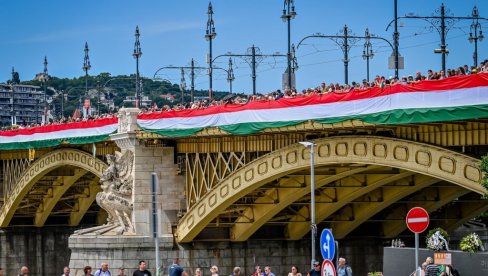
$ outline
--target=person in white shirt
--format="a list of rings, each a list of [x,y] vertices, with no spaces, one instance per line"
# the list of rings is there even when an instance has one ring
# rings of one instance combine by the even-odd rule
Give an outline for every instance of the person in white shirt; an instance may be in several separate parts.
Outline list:
[[[70,268],[67,266],[65,266],[63,270],[63,274],[60,276],[71,276],[70,272]]]

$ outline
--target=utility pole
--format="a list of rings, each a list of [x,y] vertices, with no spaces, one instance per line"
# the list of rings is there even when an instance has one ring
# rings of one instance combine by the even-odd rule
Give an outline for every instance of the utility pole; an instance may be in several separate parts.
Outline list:
[[[97,106],[98,115],[100,118],[101,113],[101,109],[100,111],[101,105],[101,91],[100,82],[101,81],[97,80],[97,89],[98,97],[97,95],[98,99]]]
[[[387,42],[394,52],[394,47],[392,43],[385,38],[369,34],[368,31],[369,36],[360,36],[352,35],[350,30],[346,24],[342,30],[342,34],[330,35],[317,34],[304,37],[297,45],[297,50],[302,43],[306,40],[310,38],[324,38],[331,39],[340,47],[343,52],[344,72],[345,83],[348,84],[348,64],[349,60],[348,57],[348,53],[351,47],[357,42],[362,39],[372,39],[381,40]]]
[[[450,52],[447,48],[446,41],[446,37],[450,29],[454,26],[457,21],[464,20],[476,20],[477,23],[479,19],[480,20],[488,20],[488,18],[481,18],[477,13],[470,16],[461,16],[445,15],[450,13],[450,10],[446,8],[442,2],[440,8],[436,9],[434,15],[430,16],[420,16],[412,15],[396,17],[395,19],[390,22],[386,29],[386,32],[391,24],[401,18],[408,19],[418,19],[426,21],[430,23],[432,28],[436,30],[440,36],[440,49],[434,49],[434,53],[441,53],[441,65],[444,72],[446,71],[446,55]]]
[[[139,73],[139,60],[142,55],[141,47],[139,39],[140,35],[139,29],[137,25],[136,27],[135,36],[135,41],[133,53],[132,55],[136,60],[136,99],[135,106],[136,108],[140,108],[141,102],[141,86],[139,78],[140,78]]]
[[[253,45],[248,49],[246,54],[233,54],[231,53],[219,55],[215,57],[213,61],[217,60],[218,58],[225,57],[239,57],[244,59],[248,62],[251,68],[252,72],[252,79],[253,95],[257,94],[256,93],[256,82],[257,76],[256,71],[257,65],[263,58],[276,57],[287,57],[287,55],[283,54],[261,54],[260,51],[259,47],[256,47]],[[220,68],[220,69],[225,70],[225,69]],[[245,58],[249,59],[251,60],[246,60],[247,59]],[[213,68],[216,69],[218,68]]]
[[[394,42],[394,62],[395,78],[399,79],[399,37],[400,35],[398,31],[398,14],[397,16],[398,10],[398,0],[394,0],[394,12],[395,22],[393,38]]]
[[[194,102],[194,98],[195,86],[194,82],[195,78],[195,70],[194,72],[195,66],[194,60],[192,57],[191,64],[191,98],[191,102]]]
[[[285,0],[284,2],[283,15],[282,13],[281,19],[285,22],[287,22],[287,35],[288,33],[287,39],[288,37],[287,44],[287,75],[288,87],[289,89],[293,88],[292,77],[292,73],[294,77],[294,72],[292,69],[292,64],[291,41],[291,20],[295,18],[296,15],[294,3],[294,0]]]

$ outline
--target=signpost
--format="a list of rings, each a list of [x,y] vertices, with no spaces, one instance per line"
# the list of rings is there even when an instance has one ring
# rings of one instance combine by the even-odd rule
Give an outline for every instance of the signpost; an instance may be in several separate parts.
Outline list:
[[[419,267],[418,263],[419,249],[419,233],[424,232],[427,228],[429,224],[429,216],[426,210],[420,207],[413,207],[408,213],[406,217],[406,223],[409,230],[415,233],[415,263],[416,267],[415,270],[417,271]]]
[[[331,260],[327,260],[327,259],[323,261],[322,266],[322,276],[336,276],[336,271],[334,266]]]
[[[334,238],[330,229],[324,229],[321,234],[320,239],[320,247],[322,255],[325,260],[333,260],[335,253],[335,242]]]
[[[336,276],[336,273],[334,265],[332,261],[334,257],[336,248],[335,247],[335,240],[330,229],[324,229],[321,234],[320,239],[320,247],[322,256],[324,259],[322,266],[322,276]]]

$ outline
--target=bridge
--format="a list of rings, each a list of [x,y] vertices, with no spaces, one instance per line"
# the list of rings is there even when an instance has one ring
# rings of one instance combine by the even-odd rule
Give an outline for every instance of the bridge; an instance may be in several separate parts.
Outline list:
[[[420,83],[413,87],[395,86],[339,95],[320,95],[269,102],[256,102],[241,106],[220,106],[199,110],[142,114],[133,109],[121,110],[117,118],[24,130],[0,132],[1,191],[0,204],[0,227],[30,226],[41,227],[48,225],[91,226],[104,224],[108,214],[95,202],[96,194],[101,191],[99,182],[109,164],[106,155],[129,149],[135,153],[134,170],[134,203],[140,203],[140,207],[134,206],[136,232],[149,235],[149,226],[137,218],[148,209],[148,201],[139,195],[149,194],[150,172],[156,170],[165,187],[160,194],[165,213],[161,233],[173,236],[180,243],[221,240],[238,242],[250,239],[299,240],[310,232],[311,211],[310,206],[310,150],[297,143],[301,141],[314,142],[316,220],[321,228],[332,228],[337,238],[369,236],[395,238],[407,230],[403,219],[412,206],[421,206],[431,214],[431,225],[451,231],[487,210],[488,205],[482,196],[488,192],[481,184],[484,175],[480,168],[480,160],[488,151],[488,74],[480,74],[469,77],[458,77],[445,81]]]

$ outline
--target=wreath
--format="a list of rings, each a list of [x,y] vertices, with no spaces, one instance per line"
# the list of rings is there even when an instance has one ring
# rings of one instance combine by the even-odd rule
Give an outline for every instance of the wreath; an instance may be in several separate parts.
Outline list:
[[[432,229],[428,232],[426,240],[427,248],[431,250],[438,251],[442,250],[444,249],[449,250],[448,245],[449,236],[447,232],[444,229],[440,228],[434,228],[436,229]]]
[[[471,233],[462,238],[462,239],[460,243],[460,249],[465,252],[474,253],[478,252],[480,249],[484,252],[483,244],[480,238],[479,237],[476,233]]]

